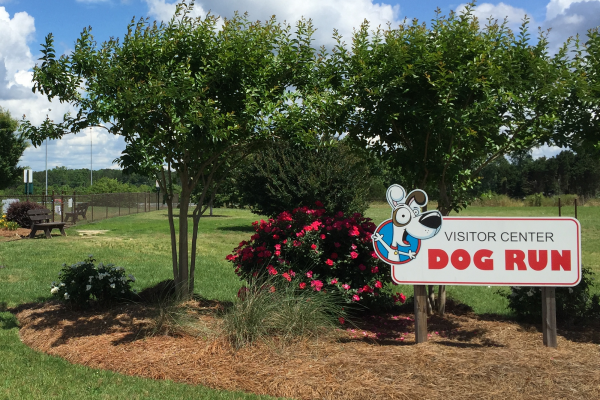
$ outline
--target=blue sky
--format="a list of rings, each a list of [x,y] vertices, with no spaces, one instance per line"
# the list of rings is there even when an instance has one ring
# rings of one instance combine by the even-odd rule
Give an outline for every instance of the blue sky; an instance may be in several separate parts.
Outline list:
[[[40,54],[40,45],[47,34],[54,33],[57,53],[68,53],[84,27],[91,26],[93,34],[99,43],[111,37],[122,37],[131,19],[143,17],[153,20],[169,20],[175,8],[175,0],[0,0],[0,106],[10,111],[14,117],[20,118],[24,114],[34,123],[39,124],[47,115],[58,121],[66,111],[75,111],[65,104],[50,104],[44,97],[31,93],[31,70]],[[405,17],[428,21],[434,17],[434,11],[438,6],[444,15],[464,7],[465,2],[446,2],[439,0],[373,2],[368,0],[200,0],[196,4],[195,15],[204,15],[207,11],[227,17],[237,10],[248,11],[251,19],[265,19],[275,14],[279,21],[294,22],[302,16],[312,18],[318,29],[316,37],[318,44],[331,45],[331,33],[335,27],[349,40],[353,27],[357,26],[366,18],[373,25],[399,24]],[[529,15],[533,28],[552,29],[550,34],[551,48],[555,49],[569,37],[600,25],[600,0],[548,0],[516,1],[511,0],[502,2],[479,2],[475,12],[481,19],[491,16],[501,19],[508,17],[511,25],[517,27],[525,14]],[[50,141],[48,148],[48,167],[65,166],[72,168],[90,168],[90,147],[93,153],[93,168],[117,168],[112,162],[124,148],[123,140],[97,129],[66,137],[59,141]],[[28,148],[20,163],[41,171],[45,168],[45,146],[41,148]],[[534,150],[534,156],[555,154],[559,149],[544,149]]]

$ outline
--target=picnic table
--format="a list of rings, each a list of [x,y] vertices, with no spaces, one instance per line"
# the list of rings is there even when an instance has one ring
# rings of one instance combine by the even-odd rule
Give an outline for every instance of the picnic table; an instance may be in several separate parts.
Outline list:
[[[84,202],[80,203],[77,203],[74,208],[75,209],[71,212],[66,212],[64,221],[66,222],[71,218],[74,223],[76,223],[78,219],[79,215],[80,216],[87,220],[86,214],[90,203]]]
[[[62,236],[67,236],[64,230],[65,222],[51,222],[51,211],[47,209],[43,208],[41,209],[32,209],[27,212],[32,224],[31,227],[31,231],[28,238],[34,238],[37,231],[39,230],[43,230],[47,238],[51,238],[51,231],[56,228],[59,229]]]

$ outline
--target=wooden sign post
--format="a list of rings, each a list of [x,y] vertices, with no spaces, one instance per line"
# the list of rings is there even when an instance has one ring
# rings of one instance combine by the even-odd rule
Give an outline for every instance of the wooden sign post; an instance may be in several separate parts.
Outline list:
[[[414,285],[414,303],[415,325],[415,339],[416,343],[422,343],[427,342],[427,300],[426,285]]]
[[[556,314],[555,287],[542,287],[542,320],[543,342],[544,346],[555,348],[557,347],[557,337]]]

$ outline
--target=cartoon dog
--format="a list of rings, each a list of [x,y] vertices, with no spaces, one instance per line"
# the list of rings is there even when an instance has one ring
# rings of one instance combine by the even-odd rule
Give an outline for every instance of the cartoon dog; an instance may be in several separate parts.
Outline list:
[[[434,211],[422,212],[421,208],[427,204],[428,200],[427,194],[423,191],[419,189],[413,190],[406,197],[406,192],[402,186],[395,184],[387,188],[386,197],[388,202],[392,208],[391,221],[393,224],[393,236],[390,241],[384,241],[384,235],[379,233],[379,227],[372,236],[373,244],[376,248],[378,242],[388,251],[388,260],[399,263],[401,255],[407,256],[410,261],[416,257],[416,253],[409,249],[400,249],[410,247],[406,237],[409,235],[417,239],[428,239],[434,236],[440,231],[442,223],[442,216],[440,212],[436,210]],[[380,227],[390,221],[388,220],[381,224]]]

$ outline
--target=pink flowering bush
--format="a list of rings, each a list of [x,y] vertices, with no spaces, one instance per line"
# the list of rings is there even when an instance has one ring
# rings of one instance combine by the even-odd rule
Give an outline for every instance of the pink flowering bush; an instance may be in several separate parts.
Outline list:
[[[377,257],[373,251],[371,236],[377,226],[359,213],[347,216],[340,212],[333,215],[328,214],[321,203],[317,201],[315,209],[300,207],[290,212],[286,211],[271,219],[253,222],[256,233],[247,241],[242,241],[226,259],[234,264],[236,274],[246,280],[266,273],[270,276],[278,276],[290,282],[293,278],[300,290],[326,291],[336,290],[342,293],[348,302],[357,302],[366,306],[371,306],[382,301],[391,301],[388,295],[384,296],[381,291],[385,283],[391,282],[390,271]]]

